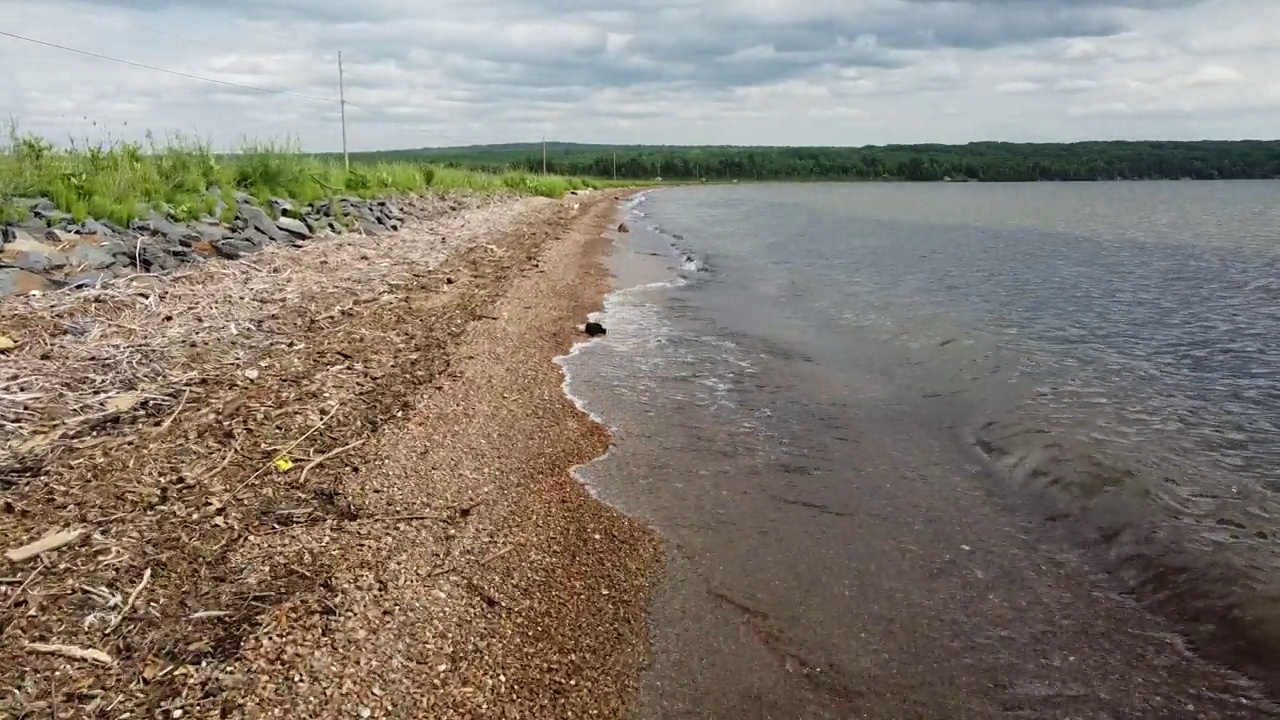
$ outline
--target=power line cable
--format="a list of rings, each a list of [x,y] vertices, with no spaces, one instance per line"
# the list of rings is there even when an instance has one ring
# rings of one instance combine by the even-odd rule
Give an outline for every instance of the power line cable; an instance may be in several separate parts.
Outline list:
[[[336,104],[342,101],[335,99],[249,85],[206,77],[105,55],[0,30],[0,35],[96,59],[108,61],[194,80],[252,91]],[[458,135],[407,124],[403,122],[387,118],[387,111],[370,108],[346,101],[346,107],[377,115],[385,116],[382,122],[418,132],[433,135],[438,137],[442,135],[460,138]],[[140,25],[134,25],[139,28],[234,52],[238,51]]]
[[[254,86],[210,78],[145,64],[70,47],[28,37],[0,30],[0,35],[93,58],[114,62],[134,67],[168,74],[195,80],[253,91],[316,101],[332,103],[339,103],[337,99],[310,95]]]

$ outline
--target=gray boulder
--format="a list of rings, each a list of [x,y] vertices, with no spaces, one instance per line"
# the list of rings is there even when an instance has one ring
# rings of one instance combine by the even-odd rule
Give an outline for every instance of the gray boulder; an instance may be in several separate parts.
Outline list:
[[[16,228],[24,231],[35,237],[42,236],[47,226],[44,221],[35,219],[29,219],[17,224]]]
[[[296,217],[295,212],[295,206],[288,200],[280,198],[272,198],[270,202],[271,207],[274,213],[278,217]]]
[[[90,270],[88,271],[74,275],[67,280],[67,287],[78,289],[96,286],[114,277],[110,274],[99,270]]]
[[[112,229],[105,224],[93,219],[86,219],[81,226],[80,234],[94,235],[109,236],[115,233]]]
[[[308,239],[312,237],[312,233],[303,222],[294,218],[281,216],[276,222],[276,226],[281,230],[299,239]]]
[[[237,217],[247,228],[251,228],[276,242],[281,242],[285,239],[285,235],[267,213],[263,210],[254,206],[242,203],[239,207]]]
[[[195,257],[190,250],[182,247],[174,241],[161,237],[155,237],[141,240],[141,249],[136,251],[136,256],[140,261],[143,269],[148,272],[155,273],[169,271],[176,269],[186,262],[194,261]]]
[[[84,242],[71,249],[67,254],[68,264],[74,267],[89,270],[98,270],[119,265],[129,265],[132,260],[124,244],[114,240],[100,243],[92,243]]]
[[[55,228],[49,228],[43,234],[43,238],[47,243],[58,244],[73,242],[77,239],[77,235],[71,231]]]
[[[212,242],[213,249],[221,256],[231,260],[235,260],[259,250],[261,246],[248,239],[240,236],[219,239]]]
[[[46,198],[40,198],[29,201],[28,210],[32,215],[38,219],[46,219],[52,217],[59,216],[60,212],[54,203],[50,200]]]
[[[211,241],[217,240],[225,235],[226,229],[217,220],[203,220],[193,225],[192,229],[199,235],[202,240]]]
[[[233,234],[228,237],[246,241],[254,245],[256,249],[262,249],[272,242],[271,238],[253,228],[245,228],[242,232]]]
[[[0,265],[16,268],[32,272],[44,272],[65,266],[67,262],[66,255],[47,244],[36,240],[23,230],[15,230],[10,240],[0,250]]]
[[[28,271],[17,268],[0,268],[0,297],[26,294],[32,292],[45,292],[55,288],[54,283],[48,279]]]
[[[192,240],[200,240],[200,235],[191,228],[174,223],[162,214],[153,210],[145,219],[134,220],[130,228],[139,232],[145,232],[162,236],[173,241]]]

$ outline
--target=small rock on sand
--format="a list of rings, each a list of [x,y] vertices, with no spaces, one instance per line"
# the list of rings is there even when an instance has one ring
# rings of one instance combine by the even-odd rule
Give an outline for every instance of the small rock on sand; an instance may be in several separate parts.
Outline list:
[[[584,332],[588,335],[593,337],[605,335],[607,332],[606,328],[599,323],[593,322],[587,322],[584,327]]]
[[[629,228],[625,222],[624,223],[620,223],[617,229],[620,233],[629,233]]]

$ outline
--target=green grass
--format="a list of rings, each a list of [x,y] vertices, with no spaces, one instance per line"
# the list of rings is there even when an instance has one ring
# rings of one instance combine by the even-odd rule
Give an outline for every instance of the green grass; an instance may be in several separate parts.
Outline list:
[[[264,203],[274,196],[305,203],[340,195],[370,197],[423,192],[431,190],[487,193],[505,191],[559,198],[571,190],[624,186],[610,181],[512,172],[501,174],[442,167],[419,160],[355,161],[347,172],[338,158],[302,153],[295,145],[267,143],[246,144],[238,153],[215,153],[208,144],[175,135],[163,142],[99,144],[57,148],[43,139],[11,132],[7,143],[0,145],[0,222],[12,220],[19,215],[11,200],[22,198],[48,198],[79,222],[89,217],[125,224],[156,207],[183,221],[215,213],[220,197],[211,189],[218,188],[229,202],[231,191],[244,191]]]

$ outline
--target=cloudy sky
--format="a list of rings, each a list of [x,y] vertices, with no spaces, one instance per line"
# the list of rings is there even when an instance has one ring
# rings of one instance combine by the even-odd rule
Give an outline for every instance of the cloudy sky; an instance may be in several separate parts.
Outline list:
[[[193,133],[225,146],[244,138],[296,138],[310,150],[340,148],[336,53],[344,53],[352,150],[552,139],[612,143],[858,145],[896,142],[1035,141],[1122,139],[1276,138],[1280,125],[1280,0],[232,0],[0,0],[0,32],[232,84],[222,85],[93,58],[0,35],[0,100],[22,129],[58,139],[135,138],[145,131]]]

